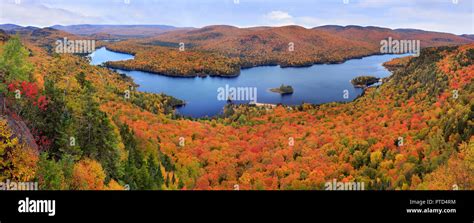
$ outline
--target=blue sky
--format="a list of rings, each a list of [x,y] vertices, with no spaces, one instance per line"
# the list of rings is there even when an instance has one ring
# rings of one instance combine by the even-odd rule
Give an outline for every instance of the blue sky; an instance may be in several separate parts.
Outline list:
[[[0,0],[0,23],[10,23],[43,27],[58,24],[64,25],[77,24],[160,24],[184,27],[201,27],[209,25],[222,24],[232,25],[240,27],[263,26],[298,25],[306,27],[312,27],[324,25],[348,25],[377,26],[393,28],[414,28],[435,31],[449,32],[459,34],[474,33],[474,5],[473,0],[348,0],[346,5],[343,0]]]

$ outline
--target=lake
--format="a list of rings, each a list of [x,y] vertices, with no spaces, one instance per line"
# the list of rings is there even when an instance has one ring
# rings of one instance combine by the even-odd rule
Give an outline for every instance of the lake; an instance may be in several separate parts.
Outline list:
[[[214,116],[221,112],[228,100],[218,100],[219,93],[225,88],[256,89],[256,102],[261,103],[298,105],[304,102],[316,104],[335,102],[352,101],[362,93],[362,89],[353,87],[350,81],[357,76],[368,75],[384,78],[392,74],[381,65],[394,58],[402,57],[408,55],[391,55],[387,54],[370,56],[359,59],[353,59],[341,64],[317,64],[309,67],[295,68],[282,68],[278,66],[262,66],[242,70],[240,75],[234,78],[214,77],[203,77],[188,78],[172,77],[145,72],[117,70],[116,71],[131,77],[139,86],[138,91],[157,93],[164,93],[186,101],[186,105],[177,109],[177,113],[187,116],[196,117]],[[91,64],[97,65],[107,61],[115,61],[133,59],[132,55],[114,52],[108,50],[103,47],[91,54]],[[295,92],[290,95],[282,95],[269,91],[269,89],[278,87],[283,84],[292,86]],[[234,101],[234,103],[249,103],[249,99],[242,101]]]

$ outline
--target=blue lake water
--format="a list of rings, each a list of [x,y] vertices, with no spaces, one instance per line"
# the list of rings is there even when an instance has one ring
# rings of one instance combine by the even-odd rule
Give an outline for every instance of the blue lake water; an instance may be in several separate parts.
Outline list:
[[[88,56],[92,57],[91,58],[91,64],[94,65],[99,65],[105,62],[110,61],[118,61],[134,59],[134,56],[129,54],[119,53],[108,50],[104,47],[98,49]]]
[[[264,103],[294,105],[298,105],[304,102],[318,104],[339,101],[352,101],[362,93],[362,89],[354,88],[350,81],[357,76],[368,75],[379,77],[388,77],[391,73],[381,65],[394,58],[402,57],[407,55],[376,55],[357,59],[349,60],[341,64],[321,64],[300,68],[282,68],[278,66],[265,66],[243,69],[238,77],[231,78],[213,77],[178,78],[138,71],[132,71],[116,70],[133,78],[139,86],[138,90],[146,92],[159,93],[164,93],[186,101],[186,105],[177,109],[178,113],[187,116],[196,117],[213,116],[221,112],[228,100],[218,100],[219,89],[223,89],[227,87],[244,87],[257,88],[257,103]],[[133,55],[113,52],[101,47],[91,55],[91,64],[96,65],[108,61],[113,61],[133,59]],[[294,88],[294,93],[290,95],[281,95],[268,90],[277,87],[283,84],[290,85]],[[237,103],[247,103],[250,101],[233,101]],[[348,92],[348,98],[343,96]]]

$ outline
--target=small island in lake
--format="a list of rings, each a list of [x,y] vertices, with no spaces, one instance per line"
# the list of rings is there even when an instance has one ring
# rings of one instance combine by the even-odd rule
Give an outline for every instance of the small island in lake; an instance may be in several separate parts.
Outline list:
[[[293,94],[294,91],[292,86],[288,85],[283,85],[283,84],[278,88],[271,88],[270,91],[272,92],[279,93],[283,95],[288,94]]]
[[[370,76],[361,76],[354,78],[351,82],[354,86],[355,87],[360,88],[364,88],[373,84],[377,83],[377,82],[381,79],[376,77]]]

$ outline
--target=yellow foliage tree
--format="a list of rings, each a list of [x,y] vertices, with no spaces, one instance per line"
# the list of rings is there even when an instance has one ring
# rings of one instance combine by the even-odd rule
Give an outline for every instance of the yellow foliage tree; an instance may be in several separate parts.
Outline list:
[[[74,189],[81,190],[103,190],[104,186],[105,174],[101,165],[97,161],[87,158],[76,163],[73,170],[73,180],[72,185]]]
[[[38,154],[34,150],[30,149],[23,145],[19,145],[12,149],[8,154],[8,158],[11,162],[11,166],[10,171],[11,175],[11,179],[16,181],[23,182],[31,181],[35,176],[37,163],[39,159]]]
[[[14,137],[12,131],[8,126],[7,120],[1,119],[0,122],[0,181],[7,179],[19,181],[29,181],[34,177],[35,173],[36,165],[38,158],[37,154],[22,144],[20,144],[18,138]]]
[[[119,191],[120,190],[124,190],[125,188],[117,182],[115,180],[111,180],[108,184],[106,190],[115,190]]]

